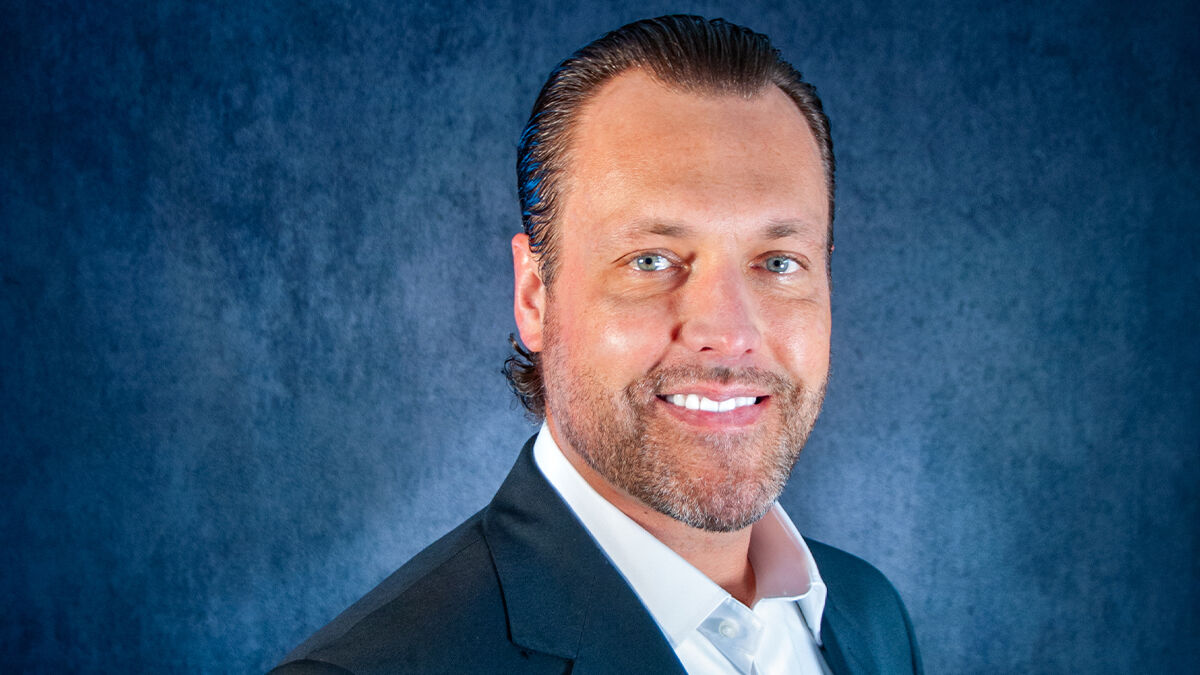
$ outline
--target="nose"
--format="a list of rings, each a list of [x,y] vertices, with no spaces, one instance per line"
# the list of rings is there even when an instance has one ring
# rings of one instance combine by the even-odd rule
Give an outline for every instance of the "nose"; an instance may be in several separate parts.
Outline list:
[[[753,293],[743,272],[733,264],[720,269],[712,269],[705,273],[694,273],[679,291],[685,296],[680,300],[681,322],[679,328],[679,341],[691,352],[708,352],[724,360],[733,360],[756,350],[760,347],[761,333]]]

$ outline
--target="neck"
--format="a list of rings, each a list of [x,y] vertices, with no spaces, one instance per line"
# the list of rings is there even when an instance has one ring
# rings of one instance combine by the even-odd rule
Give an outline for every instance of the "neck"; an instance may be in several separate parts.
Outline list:
[[[752,608],[756,595],[756,580],[749,558],[751,528],[730,532],[712,532],[693,527],[655,510],[624,490],[614,486],[598,473],[571,447],[561,442],[559,434],[552,434],[564,455],[580,475],[604,498],[744,605]]]
[[[752,607],[756,596],[756,579],[749,558],[750,528],[730,533],[719,533],[709,532],[683,524],[674,519],[647,508],[640,501],[634,500],[641,511],[635,508],[631,510],[610,498],[613,503],[641,526],[703,573],[711,580],[747,607]]]

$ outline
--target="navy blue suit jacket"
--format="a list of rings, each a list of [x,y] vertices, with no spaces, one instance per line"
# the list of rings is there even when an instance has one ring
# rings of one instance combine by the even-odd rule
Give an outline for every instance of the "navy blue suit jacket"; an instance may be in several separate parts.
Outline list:
[[[571,673],[575,675],[685,672],[651,615],[533,463],[531,438],[491,504],[413,558],[381,584],[294,650],[271,675],[421,673]],[[822,624],[823,654],[835,675],[912,673],[922,671],[915,638],[906,610],[891,584],[871,565],[838,549],[809,540],[809,545],[829,592]]]

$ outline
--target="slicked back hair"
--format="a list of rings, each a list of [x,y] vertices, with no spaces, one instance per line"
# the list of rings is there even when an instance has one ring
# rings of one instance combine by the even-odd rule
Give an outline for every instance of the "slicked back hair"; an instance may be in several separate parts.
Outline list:
[[[605,83],[623,72],[638,68],[670,88],[690,93],[755,97],[773,84],[790,97],[802,114],[816,140],[825,174],[830,216],[827,245],[832,246],[835,176],[835,167],[829,123],[814,87],[803,80],[799,72],[782,58],[766,36],[720,19],[708,20],[698,16],[672,15],[634,22],[610,32],[580,49],[553,70],[537,97],[518,146],[517,183],[524,230],[529,237],[543,283],[549,288],[557,272],[559,230],[556,223],[561,205],[563,179],[567,171],[574,129],[581,111]],[[510,336],[515,353],[506,360],[503,370],[513,390],[532,418],[544,419],[544,392],[539,355],[524,349]]]

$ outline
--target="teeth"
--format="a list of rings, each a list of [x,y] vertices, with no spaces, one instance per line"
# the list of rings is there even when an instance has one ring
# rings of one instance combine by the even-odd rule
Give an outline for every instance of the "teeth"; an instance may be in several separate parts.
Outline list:
[[[744,406],[753,405],[756,401],[756,397],[735,397],[721,401],[717,401],[694,394],[675,394],[665,397],[669,402],[677,406],[693,410],[712,412],[727,412]]]

